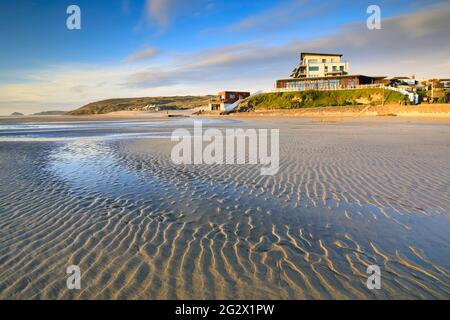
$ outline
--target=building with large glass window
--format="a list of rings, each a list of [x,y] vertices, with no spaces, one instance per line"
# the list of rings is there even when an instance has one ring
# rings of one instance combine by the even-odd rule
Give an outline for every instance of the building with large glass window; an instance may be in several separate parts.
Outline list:
[[[380,84],[385,77],[372,77],[360,75],[345,75],[343,76],[313,77],[309,78],[293,78],[283,79],[277,80],[276,85],[276,89],[308,90],[327,90],[350,89],[356,88],[362,85]]]
[[[328,90],[349,89],[356,88],[362,85],[382,84],[385,77],[373,77],[361,75],[348,75],[349,65],[347,61],[341,61],[342,54],[305,53],[300,53],[300,66],[294,69],[290,78],[277,80],[276,85],[276,89],[297,90]]]

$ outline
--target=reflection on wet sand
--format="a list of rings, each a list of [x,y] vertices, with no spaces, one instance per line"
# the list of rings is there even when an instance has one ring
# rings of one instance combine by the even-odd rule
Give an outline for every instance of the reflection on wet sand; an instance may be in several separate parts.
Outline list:
[[[304,122],[278,122],[271,125],[280,129],[280,172],[274,176],[261,176],[259,168],[251,165],[174,165],[170,160],[170,131],[181,124],[137,128],[132,125],[84,129],[81,138],[73,127],[58,132],[58,136],[76,137],[72,140],[42,140],[56,136],[50,132],[0,134],[0,163],[2,178],[0,190],[0,298],[37,298],[192,299],[264,299],[268,298],[299,299],[431,298],[448,299],[450,295],[449,214],[449,171],[448,126],[436,124],[384,123],[348,123],[324,124],[300,120]],[[67,291],[65,269],[70,264],[79,265],[82,271],[82,290]],[[368,290],[366,268],[374,264],[379,265],[382,273],[382,290]],[[220,127],[268,127],[263,122],[217,122],[209,125]],[[88,138],[106,135],[110,138]]]

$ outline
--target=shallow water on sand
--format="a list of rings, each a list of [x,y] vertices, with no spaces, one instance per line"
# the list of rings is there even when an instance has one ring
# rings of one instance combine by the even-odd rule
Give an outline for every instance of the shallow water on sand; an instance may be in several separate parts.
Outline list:
[[[263,122],[241,122],[233,120],[208,120],[203,125],[221,128],[280,128],[280,171],[274,176],[261,176],[257,165],[174,165],[170,159],[172,130],[179,127],[192,128],[192,119],[158,122],[106,122],[43,124],[0,124],[0,298],[27,299],[117,298],[194,299],[250,299],[281,298],[285,299],[450,298],[449,144],[450,130],[447,125],[408,122],[358,121],[326,124],[303,119]],[[66,267],[73,264],[80,266],[82,273],[81,290],[69,291],[66,286]],[[379,265],[381,270],[381,290],[369,290],[366,286],[368,265]]]

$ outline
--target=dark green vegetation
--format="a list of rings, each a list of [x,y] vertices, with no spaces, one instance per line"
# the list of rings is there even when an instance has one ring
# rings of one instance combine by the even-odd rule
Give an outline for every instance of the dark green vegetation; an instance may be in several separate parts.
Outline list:
[[[311,108],[333,106],[366,105],[381,105],[384,99],[384,104],[406,104],[407,100],[402,94],[389,90],[385,90],[377,88],[371,89],[347,90],[325,91],[314,91],[316,90],[293,92],[271,93],[260,94],[245,101],[245,105],[251,106],[255,109],[288,109]]]
[[[152,110],[189,109],[207,105],[212,96],[174,96],[172,97],[154,97],[134,98],[112,99],[95,102],[86,105],[80,108],[66,113],[69,115],[79,115],[102,114],[119,111],[130,111],[134,110],[139,111]]]
[[[66,111],[43,111],[45,112],[34,113],[33,115],[43,116],[54,115],[62,115],[66,113]]]
[[[23,116],[24,114],[18,112],[14,112],[10,115],[13,116]]]

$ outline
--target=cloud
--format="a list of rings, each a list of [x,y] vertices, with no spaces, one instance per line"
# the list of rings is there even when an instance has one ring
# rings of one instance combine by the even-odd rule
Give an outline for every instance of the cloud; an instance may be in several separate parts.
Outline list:
[[[136,59],[134,64],[102,65],[75,65],[53,66],[38,70],[29,70],[25,73],[18,73],[17,77],[25,78],[23,82],[0,85],[0,95],[2,99],[0,106],[1,113],[30,110],[34,112],[47,109],[68,109],[78,107],[88,102],[115,97],[131,97],[161,95],[210,94],[224,89],[253,91],[272,88],[276,79],[288,77],[292,69],[298,64],[300,51],[339,52],[344,54],[344,58],[350,62],[351,73],[358,74],[391,76],[416,74],[418,78],[450,77],[450,32],[450,4],[424,9],[410,14],[382,19],[382,30],[368,30],[364,21],[349,24],[324,36],[309,40],[296,39],[279,44],[262,39],[169,56],[150,67],[144,60]]]
[[[145,4],[145,8],[147,19],[149,24],[157,27],[159,31],[167,29],[174,18],[182,14],[189,12],[191,13],[196,12],[200,9],[211,10],[211,5],[210,7],[211,0],[188,0],[190,1],[182,0],[146,0]]]
[[[330,50],[344,53],[350,61],[350,66],[353,72],[392,75],[410,73],[419,75],[424,78],[438,76],[444,77],[446,73],[450,75],[450,70],[437,67],[450,60],[448,53],[450,48],[450,5],[441,5],[409,14],[382,19],[382,30],[368,30],[364,23],[355,23],[345,26],[335,33],[308,43],[307,50]],[[399,61],[418,61],[418,63],[405,68]]]
[[[145,60],[152,58],[156,56],[160,53],[158,49],[156,48],[147,48],[145,49],[130,55],[126,59],[127,62],[133,62]]]
[[[13,83],[0,85],[0,95],[2,99],[0,106],[0,113],[7,114],[17,110],[25,113],[29,113],[51,109],[66,110],[80,106],[91,101],[124,94],[125,95],[140,92],[136,90],[132,91],[121,88],[120,83],[129,73],[131,69],[120,66],[110,66],[88,65],[73,64],[71,65],[49,66],[44,68],[24,73],[17,72],[17,76],[24,80],[20,83]]]
[[[179,83],[181,81],[186,83],[189,79],[189,74],[187,74],[187,70],[183,70],[179,68],[176,68],[172,70],[161,68],[152,68],[142,72],[138,72],[130,75],[123,84],[125,87],[148,88],[155,88],[169,86]]]
[[[179,54],[165,66],[157,68],[153,67],[130,75],[124,85],[135,87],[151,87],[184,84],[223,80],[230,80],[238,78],[245,74],[247,76],[258,72],[268,66],[290,63],[291,65],[295,63],[297,54],[300,47],[297,45],[289,45],[278,47],[273,47],[265,46],[262,42],[254,41],[234,45],[224,46],[211,49],[202,50],[187,54]]]
[[[172,12],[170,7],[177,1],[171,0],[147,0],[146,3],[147,16],[150,23],[155,22],[160,27],[164,28],[168,26],[171,16]]]
[[[445,76],[450,73],[449,69],[441,68],[449,62],[450,42],[450,6],[440,6],[411,14],[383,19],[382,30],[368,30],[364,21],[347,25],[329,35],[306,41],[298,40],[288,42],[281,45],[270,45],[263,41],[255,41],[194,52],[180,55],[165,67],[148,69],[132,75],[128,78],[127,85],[138,87],[165,85],[206,81],[213,81],[219,79],[233,81],[243,74],[266,78],[268,86],[278,77],[287,77],[298,62],[299,51],[340,52],[345,54],[344,58],[349,59],[352,72],[373,75],[416,74],[423,77]],[[404,63],[406,62],[416,61],[420,63]]]
[[[309,1],[305,0],[291,0],[290,2],[281,4],[245,18],[229,26],[225,29],[230,32],[270,32],[275,31],[293,24],[297,24],[303,20],[312,17],[317,16],[329,7],[329,5],[321,4],[317,6],[307,6]]]

